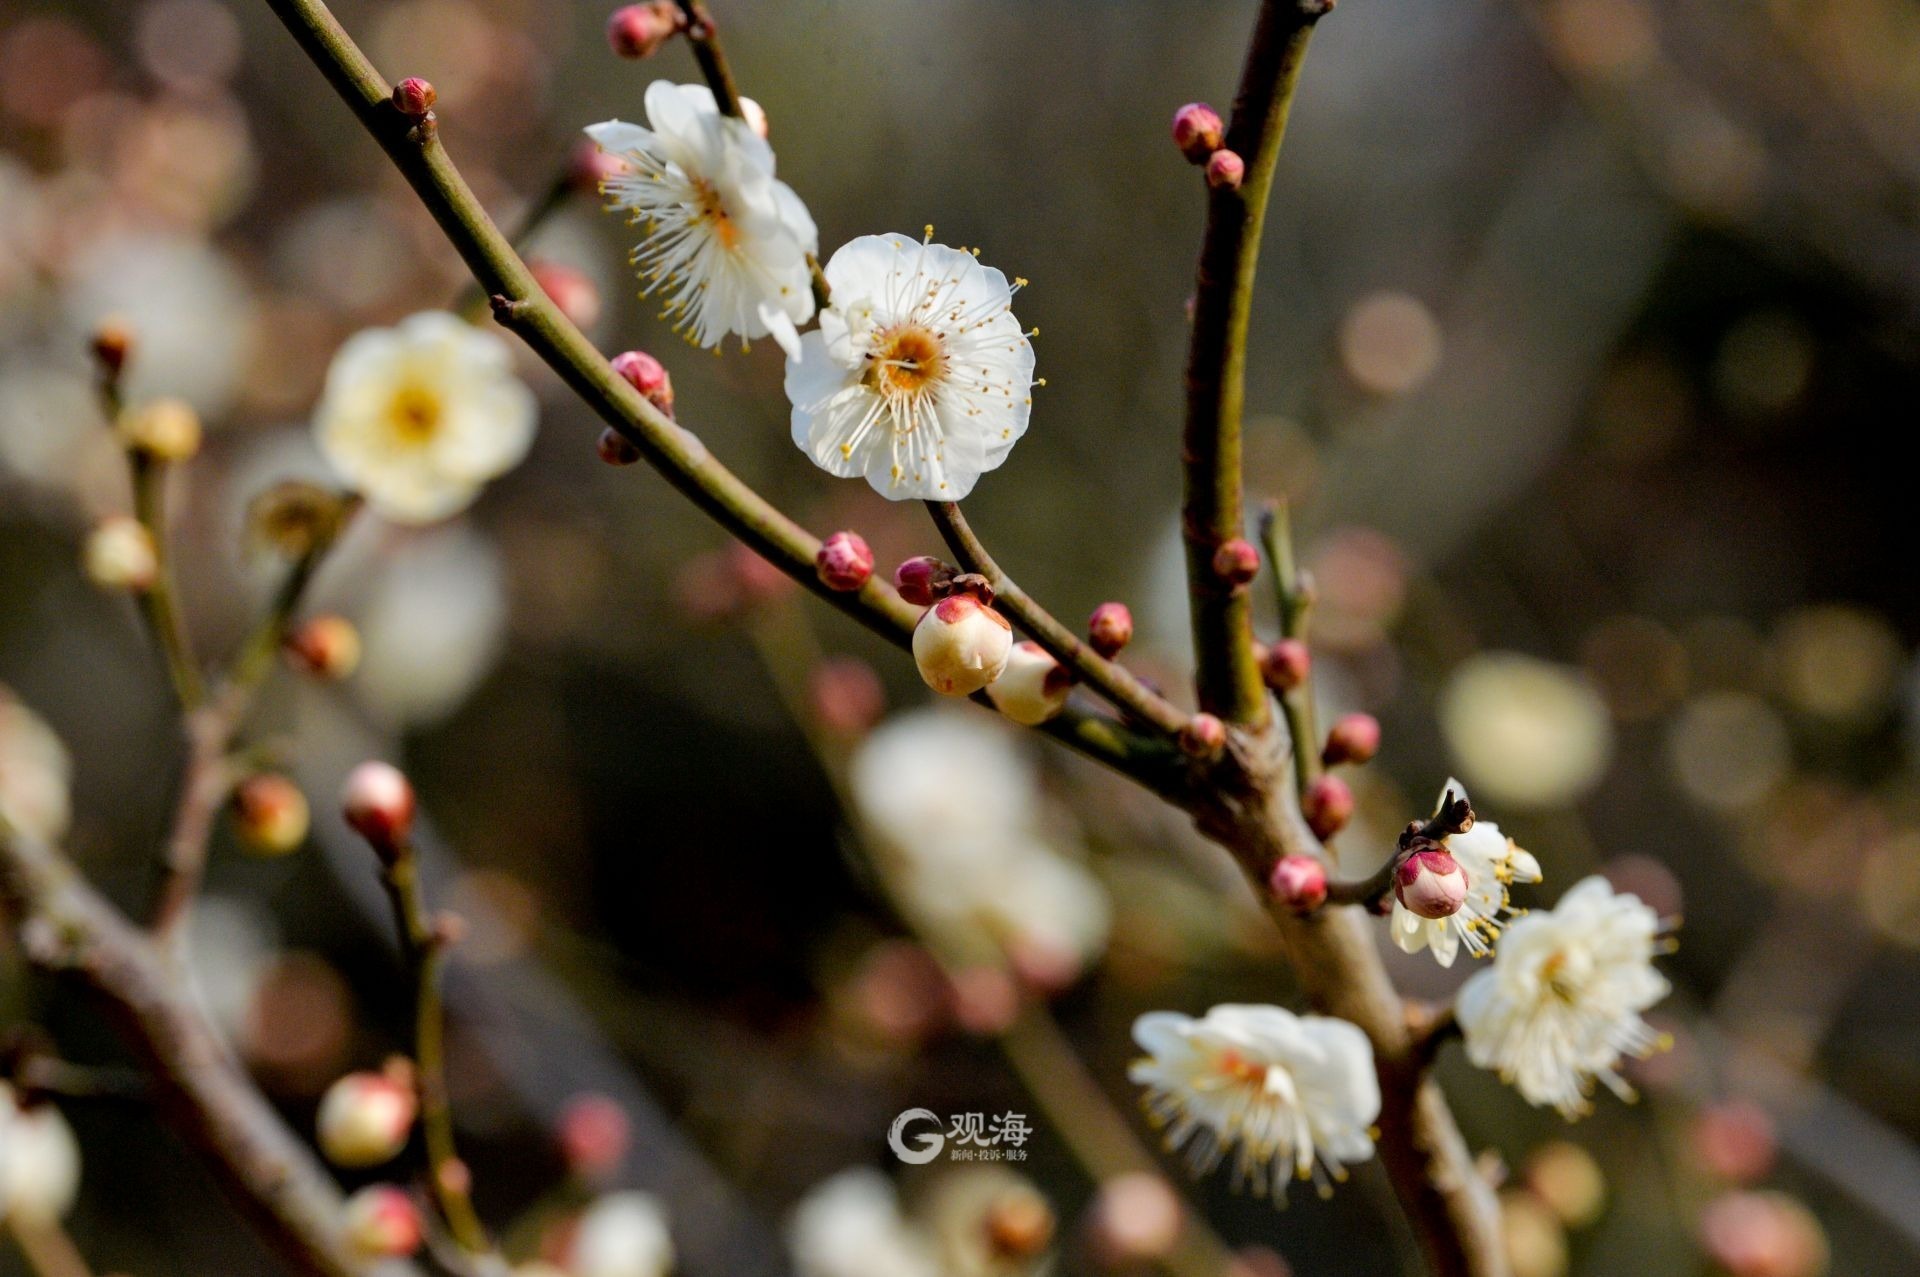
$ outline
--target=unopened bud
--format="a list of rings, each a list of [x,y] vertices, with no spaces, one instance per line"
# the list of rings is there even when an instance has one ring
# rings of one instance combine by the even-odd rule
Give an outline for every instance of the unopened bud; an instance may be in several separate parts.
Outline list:
[[[587,275],[575,267],[559,262],[543,260],[530,263],[529,268],[535,282],[567,319],[580,329],[590,329],[597,323],[602,311],[601,298],[598,288]]]
[[[1322,775],[1314,780],[1303,793],[1301,799],[1302,814],[1314,835],[1324,841],[1344,828],[1354,814],[1355,802],[1351,789],[1344,780],[1332,775]]]
[[[557,1122],[557,1137],[563,1159],[570,1173],[584,1179],[599,1179],[617,1171],[626,1156],[630,1141],[630,1123],[624,1109],[612,1099],[597,1092],[574,1096],[564,1107]]]
[[[913,632],[912,647],[917,667],[927,686],[944,695],[965,696],[985,688],[1001,677],[1008,664],[1012,647],[1011,626],[1003,617],[969,593],[955,593],[939,600],[924,614]]]
[[[1695,1117],[1690,1132],[1690,1142],[1695,1160],[1713,1176],[1738,1184],[1757,1180],[1772,1172],[1777,1156],[1777,1141],[1773,1121],[1766,1111],[1749,1101],[1733,1100],[1706,1105]]]
[[[245,847],[264,856],[284,855],[298,848],[305,840],[310,824],[309,805],[302,791],[287,777],[271,773],[260,773],[247,778],[234,791],[232,805],[235,830]]]
[[[1421,918],[1438,919],[1449,917],[1458,912],[1465,900],[1468,887],[1466,874],[1451,854],[1441,846],[1433,845],[1415,851],[1404,858],[1395,873],[1395,894],[1400,903]]]
[[[665,416],[674,416],[674,393],[669,373],[661,362],[648,353],[637,350],[629,350],[613,357],[611,364],[614,370]]]
[[[816,554],[816,572],[820,581],[830,589],[841,592],[852,592],[861,589],[873,575],[874,555],[868,544],[859,534],[849,531],[838,531],[824,540]]]
[[[624,159],[607,151],[590,140],[583,140],[577,144],[571,153],[567,180],[577,193],[588,195],[603,194],[605,183],[612,179],[632,172],[631,165]]]
[[[1310,650],[1305,642],[1296,638],[1281,638],[1267,648],[1261,662],[1262,677],[1268,687],[1277,692],[1287,692],[1304,685],[1309,675],[1311,666]]]
[[[1325,866],[1316,857],[1300,854],[1283,856],[1276,862],[1269,876],[1269,885],[1275,899],[1294,912],[1304,914],[1312,912],[1324,905],[1328,895],[1328,880]]]
[[[597,454],[603,462],[616,467],[630,466],[641,459],[642,454],[638,446],[619,432],[609,427],[601,431],[596,444]]]
[[[1322,755],[1323,763],[1330,766],[1346,763],[1364,764],[1376,756],[1380,745],[1380,724],[1371,714],[1355,713],[1343,716],[1336,721],[1329,733]]]
[[[810,675],[809,694],[814,716],[823,727],[837,735],[849,737],[859,736],[871,728],[885,712],[885,693],[880,678],[866,662],[852,657],[838,657],[822,662]]]
[[[342,1211],[343,1232],[349,1245],[360,1255],[370,1259],[404,1257],[414,1254],[423,1242],[423,1226],[419,1210],[405,1191],[393,1184],[372,1184],[357,1190],[347,1198]]]
[[[1716,1266],[1729,1277],[1815,1277],[1830,1270],[1829,1244],[1818,1220],[1803,1204],[1781,1192],[1727,1192],[1709,1203],[1699,1218],[1700,1245]]]
[[[1178,743],[1182,752],[1197,759],[1209,759],[1219,756],[1224,749],[1227,741],[1227,733],[1223,721],[1211,713],[1200,712],[1193,715],[1181,728],[1178,735]]]
[[[680,29],[681,17],[675,5],[669,1],[665,3],[649,3],[628,5],[616,10],[610,17],[607,28],[607,38],[612,51],[622,58],[639,59],[649,57]]]
[[[143,592],[152,586],[158,574],[157,550],[149,531],[136,519],[122,514],[104,518],[90,533],[84,545],[83,564],[86,575],[94,584],[104,589]]]
[[[1133,637],[1134,625],[1130,610],[1125,604],[1110,600],[1097,606],[1089,618],[1088,631],[1090,644],[1100,656],[1111,659],[1126,647]]]
[[[1224,122],[1214,109],[1202,103],[1190,103],[1176,110],[1172,123],[1172,136],[1176,145],[1189,161],[1196,164],[1202,163],[1223,144]]]
[[[1170,1254],[1180,1240],[1185,1221],[1181,1199],[1164,1178],[1152,1172],[1132,1171],[1104,1180],[1089,1210],[1088,1227],[1089,1241],[1098,1259],[1107,1266],[1124,1267],[1160,1259]]]
[[[410,835],[415,812],[415,794],[412,786],[404,774],[389,764],[376,760],[361,763],[349,775],[342,791],[343,813],[348,824],[374,847],[384,859],[391,859],[401,851]]]
[[[317,1139],[323,1154],[337,1166],[351,1169],[368,1168],[391,1160],[406,1146],[418,1110],[414,1090],[387,1074],[361,1070],[344,1076],[334,1082],[322,1098],[316,1121]]]
[[[362,648],[359,632],[352,622],[337,614],[325,614],[309,618],[295,627],[286,637],[285,650],[288,658],[303,670],[321,679],[336,680],[350,677],[359,664]]]
[[[1260,556],[1258,551],[1247,539],[1235,537],[1223,542],[1216,548],[1212,561],[1213,572],[1223,582],[1234,587],[1245,585],[1257,576],[1260,568]]]
[[[117,378],[124,369],[133,352],[134,340],[132,329],[124,322],[116,318],[107,318],[96,328],[90,343],[92,353],[103,374],[110,379]]]
[[[1236,152],[1221,148],[1208,157],[1204,169],[1205,180],[1210,188],[1236,190],[1242,185],[1245,174],[1245,163]]]
[[[1064,708],[1071,689],[1072,677],[1069,671],[1038,643],[1023,641],[1014,645],[1002,675],[987,687],[988,697],[999,711],[1016,723],[1032,726],[1048,721]]]
[[[1032,1260],[1044,1253],[1052,1241],[1056,1226],[1055,1216],[1050,1205],[1038,1191],[1028,1186],[1020,1186],[1001,1193],[988,1204],[981,1224],[990,1253],[1000,1260],[1023,1261]]]
[[[906,602],[919,606],[930,606],[948,591],[955,575],[955,569],[940,559],[930,556],[920,556],[903,561],[895,570],[894,581],[897,591]]]
[[[128,448],[163,462],[186,461],[197,453],[201,445],[202,431],[198,415],[190,405],[178,398],[161,398],[133,407],[122,413],[117,423],[118,436]]]
[[[418,76],[402,78],[393,88],[392,101],[401,114],[416,120],[423,118],[431,112],[437,100],[437,94],[431,83]]]

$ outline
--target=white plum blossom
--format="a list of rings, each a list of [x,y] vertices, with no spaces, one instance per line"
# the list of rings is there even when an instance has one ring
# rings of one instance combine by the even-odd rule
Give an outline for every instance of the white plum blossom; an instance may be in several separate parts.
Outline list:
[[[628,1190],[601,1195],[581,1216],[568,1247],[566,1271],[576,1277],[667,1277],[676,1259],[664,1208],[657,1199],[646,1193]]]
[[[1597,1078],[1623,1098],[1632,1098],[1632,1089],[1617,1071],[1623,1055],[1645,1058],[1664,1044],[1640,1014],[1667,994],[1670,984],[1653,966],[1653,956],[1663,948],[1661,922],[1652,909],[1631,894],[1616,893],[1605,879],[1594,875],[1575,885],[1552,911],[1531,912],[1508,927],[1492,966],[1475,974],[1461,989],[1455,1006],[1469,1059],[1479,1067],[1495,1069],[1533,1105],[1552,1105],[1570,1120],[1588,1111],[1591,1083]]]
[[[1032,344],[1011,311],[1012,293],[1026,281],[1009,282],[999,270],[981,265],[970,252],[894,234],[856,238],[837,251],[824,270],[833,295],[816,332],[807,334],[785,372],[794,441],[818,466],[839,477],[862,476],[887,499],[960,500],[968,494],[981,474],[1000,466],[1029,424],[1034,363]]]
[[[1217,1005],[1199,1020],[1172,1011],[1143,1014],[1134,1025],[1134,1040],[1149,1055],[1130,1066],[1129,1078],[1145,1088],[1148,1111],[1165,1128],[1170,1147],[1183,1147],[1197,1174],[1211,1171],[1233,1150],[1235,1184],[1248,1183],[1257,1194],[1283,1198],[1289,1178],[1312,1179],[1324,1193],[1345,1176],[1345,1166],[1369,1159],[1381,1101],[1371,1044],[1361,1029],[1346,1020],[1293,1013],[1271,1005]]]
[[[1393,906],[1390,927],[1395,944],[1410,955],[1429,948],[1440,966],[1451,967],[1463,942],[1471,955],[1481,958],[1490,953],[1506,919],[1512,912],[1508,890],[1512,883],[1535,883],[1543,878],[1539,863],[1532,854],[1518,847],[1494,822],[1477,819],[1468,831],[1447,837],[1444,844],[1466,876],[1466,897],[1459,910],[1446,918],[1425,919],[1396,900]],[[1442,794],[1443,802],[1448,791],[1461,800],[1467,797],[1464,785],[1451,779]]]
[[[70,1210],[77,1194],[81,1173],[81,1153],[74,1133],[59,1109],[49,1103],[22,1108],[11,1085],[0,1081],[0,1219],[42,1224],[58,1220]]]
[[[485,483],[516,465],[526,455],[535,434],[535,397],[513,372],[510,351],[501,339],[445,312],[422,312],[392,328],[362,330],[347,341],[332,360],[313,422],[318,445],[335,471],[381,515],[397,522],[418,524],[444,519],[471,503]]]
[[[748,338],[771,335],[791,357],[800,350],[797,325],[813,317],[814,305],[808,256],[818,252],[818,232],[804,204],[789,186],[775,178],[775,152],[747,122],[721,115],[709,88],[661,81],[649,85],[644,100],[649,128],[613,119],[585,130],[596,144],[631,167],[602,181],[609,202],[645,226],[646,235],[630,256],[643,281],[642,296],[663,295],[665,317],[698,346],[716,347],[729,332]],[[752,116],[758,105],[742,102]]]
[[[800,1277],[942,1277],[930,1239],[902,1215],[894,1189],[884,1175],[868,1167],[846,1169],[815,1186],[795,1207],[788,1226],[789,1246]]]
[[[11,826],[39,840],[55,842],[65,835],[71,817],[70,796],[71,759],[61,740],[39,715],[19,700],[5,685],[0,685],[0,826]]]

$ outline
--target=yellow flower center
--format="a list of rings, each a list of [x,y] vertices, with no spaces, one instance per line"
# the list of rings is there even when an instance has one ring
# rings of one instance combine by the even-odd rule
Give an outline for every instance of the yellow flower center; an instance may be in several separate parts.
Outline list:
[[[1268,1071],[1265,1066],[1248,1059],[1235,1050],[1226,1049],[1216,1058],[1215,1067],[1222,1076],[1237,1083],[1256,1085],[1263,1084]]]
[[[436,433],[443,417],[440,397],[416,385],[406,385],[395,392],[388,405],[389,422],[394,433],[401,443],[418,446],[426,444]]]
[[[741,238],[740,231],[731,218],[713,184],[703,179],[696,179],[694,185],[699,207],[698,221],[711,226],[712,233],[723,248],[731,251],[737,247]]]
[[[907,325],[882,335],[877,344],[867,380],[884,394],[916,395],[940,378],[944,370],[945,356],[938,336],[920,325]]]

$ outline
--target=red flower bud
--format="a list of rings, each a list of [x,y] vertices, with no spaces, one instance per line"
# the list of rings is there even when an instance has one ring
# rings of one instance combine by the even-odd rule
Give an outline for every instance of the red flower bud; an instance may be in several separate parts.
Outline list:
[[[1328,735],[1322,756],[1324,764],[1330,766],[1346,763],[1365,764],[1377,755],[1380,744],[1380,727],[1378,721],[1370,714],[1356,713],[1343,716],[1334,724]]]
[[[1302,686],[1309,676],[1311,663],[1309,648],[1304,641],[1294,638],[1282,638],[1268,647],[1261,662],[1263,679],[1272,690],[1283,693]]]
[[[1431,919],[1447,918],[1458,912],[1464,902],[1468,887],[1467,876],[1450,853],[1440,846],[1416,851],[1404,859],[1395,873],[1395,894],[1401,904],[1420,917]]]
[[[612,51],[623,58],[638,59],[649,57],[680,29],[681,19],[674,3],[631,4],[616,10],[610,17],[607,28],[607,38]]]
[[[615,356],[611,361],[612,368],[661,412],[671,418],[674,414],[674,394],[669,374],[663,365],[651,355],[639,350],[630,350]]]
[[[567,319],[582,330],[592,328],[601,315],[602,307],[598,288],[581,270],[563,263],[543,260],[530,263],[529,268],[535,282]]]
[[[402,1257],[414,1254],[423,1242],[423,1225],[418,1209],[405,1191],[393,1184],[375,1184],[361,1188],[347,1198],[342,1209],[342,1228],[348,1242],[359,1254],[372,1259]]]
[[[437,101],[437,94],[431,83],[421,77],[407,77],[398,82],[393,88],[392,103],[402,114],[414,119],[424,118],[431,111]]]
[[[295,627],[285,639],[285,651],[288,658],[305,671],[319,678],[334,680],[349,677],[357,667],[361,654],[361,641],[356,627],[346,618],[331,613],[312,617]]]
[[[378,760],[361,763],[349,775],[342,791],[343,813],[348,824],[365,839],[386,859],[397,855],[409,838],[415,813],[415,796],[411,784],[403,773],[389,764]]]
[[[1260,558],[1258,550],[1247,540],[1235,537],[1221,543],[1215,551],[1212,562],[1214,572],[1221,580],[1231,586],[1238,587],[1251,581],[1259,574]]]
[[[576,1096],[567,1102],[558,1119],[558,1142],[568,1170],[577,1176],[589,1179],[603,1177],[617,1170],[625,1157],[630,1143],[630,1124],[626,1113],[616,1101],[602,1094],[588,1093]]]
[[[1184,753],[1198,759],[1208,759],[1216,757],[1223,751],[1227,740],[1225,724],[1216,715],[1202,712],[1194,715],[1181,727],[1178,737],[1179,746]]]
[[[1241,186],[1245,173],[1245,163],[1236,152],[1221,148],[1207,158],[1204,173],[1207,184],[1214,189],[1237,189]]]
[[[596,447],[597,454],[604,463],[617,467],[624,467],[637,463],[641,458],[642,454],[638,446],[614,429],[609,427],[602,430],[597,440]]]
[[[1176,145],[1191,163],[1201,164],[1222,145],[1224,130],[1223,120],[1211,107],[1201,103],[1190,103],[1176,110],[1172,123],[1172,136]]]
[[[947,592],[955,575],[955,569],[943,561],[931,556],[920,556],[903,561],[895,570],[894,581],[897,590],[906,602],[919,606],[930,606]]]
[[[859,534],[849,531],[839,531],[829,536],[821,545],[816,555],[816,569],[819,579],[830,589],[841,592],[852,592],[861,589],[871,577],[874,566],[874,555],[867,542]]]
[[[1283,857],[1274,865],[1269,877],[1269,886],[1275,898],[1296,913],[1309,913],[1323,906],[1328,896],[1328,882],[1325,866],[1313,856],[1297,854]]]
[[[1344,780],[1332,775],[1321,775],[1310,784],[1301,797],[1302,814],[1315,836],[1324,841],[1343,829],[1354,814],[1355,802],[1351,789]]]
[[[1111,659],[1127,646],[1133,637],[1134,625],[1130,611],[1124,603],[1109,601],[1096,607],[1090,617],[1088,627],[1090,645],[1102,656]]]

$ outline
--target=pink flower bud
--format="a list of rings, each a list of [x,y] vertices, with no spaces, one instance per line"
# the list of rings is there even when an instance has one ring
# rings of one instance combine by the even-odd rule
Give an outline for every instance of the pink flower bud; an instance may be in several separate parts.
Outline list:
[[[1012,647],[1011,626],[1001,615],[968,593],[956,593],[939,600],[924,614],[913,632],[912,647],[917,666],[925,684],[944,695],[965,696],[983,689],[999,678],[1007,667]]]
[[[947,592],[955,573],[953,568],[940,559],[930,556],[920,556],[903,561],[895,570],[894,581],[897,590],[906,602],[919,606],[930,606]]]
[[[1129,608],[1124,603],[1109,601],[1096,607],[1090,617],[1088,628],[1090,645],[1102,656],[1111,659],[1126,647],[1133,637],[1134,625]]]
[[[871,577],[874,566],[874,555],[867,542],[859,534],[849,531],[839,531],[829,536],[821,545],[816,555],[816,571],[820,581],[830,589],[841,592],[852,592],[861,589]]]
[[[1829,1270],[1829,1245],[1820,1223],[1804,1205],[1783,1193],[1733,1191],[1718,1197],[1703,1210],[1699,1225],[1700,1244],[1716,1266],[1730,1277],[1814,1277]]]
[[[1413,852],[1404,859],[1395,874],[1395,897],[1410,911],[1423,918],[1438,919],[1449,917],[1458,912],[1466,897],[1468,886],[1466,875],[1451,854],[1440,846]]]
[[[1708,1105],[1698,1113],[1692,1124],[1690,1140],[1695,1160],[1715,1177],[1738,1184],[1750,1183],[1770,1174],[1776,1161],[1777,1145],[1773,1120],[1765,1111],[1749,1101],[1734,1100]]]
[[[592,328],[600,318],[602,307],[598,288],[581,270],[563,263],[543,260],[530,263],[529,268],[535,282],[567,319],[582,330]]]
[[[1072,686],[1072,675],[1037,642],[1024,641],[1015,644],[1002,675],[987,688],[988,697],[1005,716],[1022,725],[1034,726],[1049,720],[1064,708]]]
[[[361,1255],[370,1259],[404,1257],[416,1253],[423,1241],[423,1228],[420,1213],[406,1192],[393,1184],[373,1184],[359,1189],[348,1197],[343,1208],[343,1231],[350,1246]]]
[[[141,593],[152,587],[158,572],[158,558],[154,542],[144,525],[131,516],[115,515],[103,519],[88,536],[83,551],[83,566],[88,579],[103,589]]]
[[[425,117],[433,108],[437,100],[437,94],[431,83],[421,77],[406,77],[395,85],[392,92],[392,103],[402,114],[414,119]]]
[[[1196,164],[1204,163],[1210,155],[1222,145],[1225,125],[1216,111],[1202,103],[1190,103],[1179,108],[1173,117],[1172,136],[1176,145],[1189,161]]]
[[[1344,780],[1332,775],[1322,775],[1311,783],[1301,797],[1302,814],[1314,835],[1324,841],[1343,829],[1353,816],[1355,802],[1351,789]]]
[[[609,427],[602,430],[596,442],[596,451],[601,460],[610,466],[621,467],[629,466],[641,460],[642,454],[638,446],[619,432]]]
[[[1227,585],[1238,587],[1251,581],[1259,574],[1260,558],[1258,550],[1247,540],[1235,537],[1223,542],[1216,549],[1212,562],[1214,573]]]
[[[614,356],[611,362],[611,367],[668,418],[674,415],[674,394],[670,377],[664,366],[651,355],[639,350],[630,350]]]
[[[337,680],[349,677],[357,667],[361,654],[361,641],[356,627],[346,618],[333,614],[323,614],[299,623],[285,639],[285,652],[289,660],[307,672],[322,679]]]
[[[589,1092],[570,1099],[559,1115],[557,1132],[560,1149],[569,1172],[587,1179],[601,1178],[618,1170],[626,1155],[630,1142],[630,1122],[619,1103],[604,1095]]]
[[[414,1090],[393,1076],[369,1071],[346,1074],[333,1083],[322,1098],[317,1117],[317,1137],[320,1148],[329,1161],[343,1168],[368,1168],[391,1160],[406,1146],[418,1110]]]
[[[885,711],[886,701],[884,687],[871,666],[858,658],[842,657],[825,661],[811,674],[809,686],[810,701],[816,719],[828,730],[840,736],[853,737],[863,734],[876,723]]]
[[[1202,712],[1193,715],[1180,729],[1178,739],[1179,748],[1189,756],[1198,759],[1210,759],[1219,756],[1224,749],[1227,741],[1227,733],[1224,723],[1216,715]]]
[[[1208,157],[1204,169],[1205,180],[1210,188],[1238,190],[1245,176],[1245,163],[1236,152],[1221,148]]]
[[[396,856],[409,837],[415,813],[415,797],[413,788],[405,775],[389,764],[377,760],[362,763],[350,773],[343,788],[341,801],[346,822],[385,858]]]
[[[598,195],[603,193],[604,184],[611,179],[632,172],[631,166],[626,160],[605,150],[590,140],[581,140],[570,154],[568,180],[576,192],[587,195]]]
[[[1261,662],[1263,679],[1272,690],[1283,693],[1304,685],[1310,673],[1311,661],[1309,648],[1304,641],[1294,638],[1281,638],[1268,647]]]
[[[103,373],[110,378],[115,378],[122,372],[134,349],[135,339],[131,327],[118,318],[107,318],[96,329],[90,343],[92,352]]]
[[[1322,756],[1324,764],[1330,766],[1346,763],[1364,764],[1376,756],[1380,743],[1380,725],[1373,716],[1362,713],[1344,715],[1334,724],[1328,735]]]
[[[249,777],[235,788],[232,804],[235,831],[245,846],[263,856],[280,856],[297,849],[305,840],[310,824],[309,804],[301,790],[284,775],[261,773]]]
[[[607,28],[607,38],[612,51],[622,58],[637,59],[649,57],[680,29],[680,17],[673,3],[630,4],[617,10],[610,17]]]
[[[1088,1241],[1098,1260],[1107,1267],[1124,1268],[1164,1258],[1177,1246],[1185,1226],[1185,1211],[1180,1198],[1163,1177],[1153,1172],[1129,1171],[1103,1181],[1088,1212]]]
[[[1017,1018],[1020,1008],[1020,991],[1009,973],[1001,966],[983,964],[963,968],[951,976],[954,1020],[962,1030],[978,1036],[996,1036],[1004,1032]]]
[[[1296,854],[1283,857],[1274,865],[1269,877],[1269,886],[1276,900],[1298,914],[1310,913],[1324,905],[1328,894],[1326,867],[1317,859],[1307,855]]]

